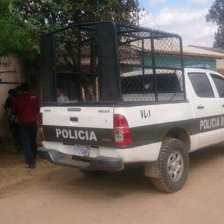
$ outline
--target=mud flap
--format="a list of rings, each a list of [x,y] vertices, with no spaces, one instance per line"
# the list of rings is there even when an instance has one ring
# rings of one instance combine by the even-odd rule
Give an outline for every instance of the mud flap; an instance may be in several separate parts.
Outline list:
[[[153,178],[159,178],[161,177],[161,173],[158,165],[158,161],[156,161],[154,162],[146,163],[144,168],[144,172],[145,176]]]

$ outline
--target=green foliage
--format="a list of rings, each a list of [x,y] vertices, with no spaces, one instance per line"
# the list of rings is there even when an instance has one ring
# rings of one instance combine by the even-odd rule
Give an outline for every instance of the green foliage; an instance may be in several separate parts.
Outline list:
[[[224,48],[224,29],[222,29],[218,30],[215,34],[215,38],[214,47],[217,48]]]
[[[139,11],[138,0],[60,0],[0,0],[0,56],[12,52],[17,53],[25,57],[35,57],[38,53],[39,49],[38,48],[39,39],[42,34],[76,23],[99,21],[112,20],[134,24],[138,23],[138,17]]]
[[[75,0],[77,1],[66,0],[14,0],[16,10],[20,12],[24,20],[28,21],[33,24],[36,28],[40,29],[44,32],[63,26],[76,23],[85,22],[89,22],[107,20],[115,20],[123,22],[134,23],[138,21],[138,12],[139,12],[137,0]]]
[[[218,27],[218,31],[216,32],[215,37],[214,47],[217,47],[224,48],[224,0],[215,0],[209,11],[209,13],[206,17],[206,19],[209,23],[210,21],[216,23]]]
[[[34,58],[37,55],[38,51],[38,41],[34,34],[33,35],[30,31],[28,24],[24,23],[19,13],[12,13],[12,7],[13,9],[12,1],[8,0],[1,0],[0,7],[0,56],[6,55],[9,53],[16,53],[25,58],[26,57]]]

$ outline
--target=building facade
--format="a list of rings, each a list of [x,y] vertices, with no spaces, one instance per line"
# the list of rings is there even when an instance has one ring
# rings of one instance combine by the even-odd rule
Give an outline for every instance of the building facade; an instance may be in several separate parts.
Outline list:
[[[13,89],[18,85],[23,82],[24,82],[23,70],[22,69],[22,64],[16,55],[10,55],[8,56],[0,57],[0,106],[1,104],[0,111],[0,139],[9,139],[11,138],[11,134],[9,128],[7,120],[4,116],[4,110],[3,106],[7,97],[8,97],[8,91],[9,89]]]

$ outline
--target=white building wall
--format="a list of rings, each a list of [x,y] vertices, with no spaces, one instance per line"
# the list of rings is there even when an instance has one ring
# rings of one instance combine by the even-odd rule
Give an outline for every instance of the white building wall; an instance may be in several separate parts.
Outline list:
[[[7,139],[11,138],[11,134],[9,129],[7,120],[3,117],[4,111],[3,106],[8,95],[8,90],[14,88],[18,85],[12,83],[19,83],[24,82],[24,78],[22,70],[22,65],[20,61],[16,55],[10,55],[8,56],[0,57],[0,139]],[[8,82],[11,84],[4,84],[4,82]]]

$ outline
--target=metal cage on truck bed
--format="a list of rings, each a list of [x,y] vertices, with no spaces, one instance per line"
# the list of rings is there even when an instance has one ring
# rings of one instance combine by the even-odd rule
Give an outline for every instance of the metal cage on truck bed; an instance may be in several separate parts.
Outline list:
[[[99,22],[95,23],[76,24],[41,37],[41,60],[40,64],[41,68],[40,73],[41,77],[42,99],[43,105],[62,105],[57,100],[57,88],[68,98],[67,104],[115,103],[140,102],[155,102],[180,101],[185,100],[184,72],[182,42],[181,37],[175,34],[113,22]]]

